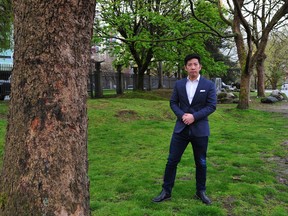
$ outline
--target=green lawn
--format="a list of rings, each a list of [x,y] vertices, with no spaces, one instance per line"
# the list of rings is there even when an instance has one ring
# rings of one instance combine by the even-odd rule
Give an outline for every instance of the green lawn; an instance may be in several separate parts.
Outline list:
[[[283,143],[288,140],[287,119],[280,114],[253,110],[237,110],[235,105],[218,105],[217,111],[210,116],[211,134],[208,153],[208,168],[207,193],[213,201],[212,206],[207,206],[192,198],[195,191],[195,169],[192,157],[192,148],[188,146],[178,167],[177,177],[171,201],[156,204],[151,202],[152,198],[160,193],[163,174],[166,162],[171,134],[174,126],[175,118],[169,106],[169,101],[159,96],[129,92],[123,97],[97,99],[88,101],[89,129],[88,142],[91,210],[93,216],[122,216],[169,216],[175,215],[180,216],[195,215],[202,216],[224,216],[228,215],[239,216],[275,216],[288,215],[288,187],[283,182],[286,177],[280,172],[287,163],[278,164],[287,154],[287,145]],[[0,134],[3,144],[5,131],[6,119],[1,117],[1,127]],[[1,102],[0,114],[8,111]],[[165,91],[162,95],[169,97]]]

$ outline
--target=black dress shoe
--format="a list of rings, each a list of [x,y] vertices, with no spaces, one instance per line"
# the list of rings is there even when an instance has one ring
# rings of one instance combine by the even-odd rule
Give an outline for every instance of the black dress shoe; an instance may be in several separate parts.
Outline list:
[[[171,198],[171,194],[168,193],[163,189],[160,194],[160,195],[156,197],[151,201],[156,202],[161,202],[166,200],[170,200]]]
[[[204,203],[208,205],[210,205],[212,203],[210,199],[206,196],[205,191],[198,191],[197,193],[196,191],[195,198],[198,199],[199,199]]]

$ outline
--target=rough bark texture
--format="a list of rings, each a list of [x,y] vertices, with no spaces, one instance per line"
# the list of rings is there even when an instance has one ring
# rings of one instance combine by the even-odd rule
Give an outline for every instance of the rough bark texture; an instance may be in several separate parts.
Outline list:
[[[15,40],[14,66],[12,78],[12,88],[4,156],[3,167],[1,174],[0,191],[0,216],[24,215],[73,215],[82,216],[90,214],[89,205],[89,189],[87,149],[87,111],[86,107],[87,87],[87,77],[89,69],[90,43],[95,5],[95,0],[84,1],[80,0],[67,1],[63,0],[50,1],[29,0],[25,1],[13,1]]]
[[[258,58],[256,64],[256,68],[258,80],[257,87],[257,96],[260,97],[265,97],[265,84],[264,79],[265,81],[264,77],[265,71],[264,62],[266,58],[265,54],[263,58],[259,57]]]
[[[239,97],[239,102],[237,108],[242,109],[248,109],[249,107],[249,101],[250,83],[250,79],[252,74],[251,61],[250,57],[252,54],[251,43],[251,39],[249,40],[250,37],[247,38],[247,42],[249,46],[248,46],[247,50],[244,42],[244,38],[241,31],[241,25],[240,12],[237,10],[234,11],[234,16],[232,28],[233,32],[235,35],[234,39],[236,44],[238,57],[240,63],[241,69],[241,85]],[[244,6],[243,5],[243,0],[242,0],[238,2],[240,7]],[[238,3],[233,3],[236,4]]]
[[[251,75],[246,73],[243,73],[242,71],[241,78],[241,84],[240,88],[239,101],[240,101],[237,106],[237,108],[242,109],[247,109],[249,108],[250,92],[250,85]]]

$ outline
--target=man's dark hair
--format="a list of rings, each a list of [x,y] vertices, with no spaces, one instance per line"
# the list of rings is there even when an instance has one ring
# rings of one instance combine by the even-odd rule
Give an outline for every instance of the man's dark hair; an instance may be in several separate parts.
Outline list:
[[[201,63],[201,57],[197,54],[190,54],[186,56],[184,60],[184,65],[186,65],[189,60],[194,59],[198,59],[200,65]]]

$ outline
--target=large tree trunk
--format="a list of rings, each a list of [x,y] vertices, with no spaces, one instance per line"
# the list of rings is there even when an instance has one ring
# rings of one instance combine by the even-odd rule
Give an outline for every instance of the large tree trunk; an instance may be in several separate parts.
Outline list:
[[[144,71],[141,70],[141,68],[137,71],[139,72],[137,78],[137,90],[139,90],[143,91],[144,89]]]
[[[144,77],[146,70],[147,72],[148,67],[150,64],[153,57],[153,51],[151,47],[143,56],[140,56],[136,49],[136,48],[135,44],[132,43],[129,47],[136,64],[138,68],[137,73],[137,84],[135,87],[136,90],[144,91]]]
[[[264,75],[265,73],[264,72],[265,68],[264,70],[264,62],[266,57],[258,57],[258,58],[256,62],[256,68],[258,80],[257,85],[257,96],[260,97],[265,97],[265,92]]]
[[[246,75],[248,74],[242,72],[241,77],[241,82],[239,98],[239,102],[237,108],[242,109],[247,109],[249,108],[250,92],[250,82],[251,76],[250,74]]]
[[[90,214],[89,205],[89,188],[87,150],[87,111],[86,107],[87,87],[87,77],[89,69],[90,44],[95,6],[95,0],[85,1],[80,0],[60,1],[13,1],[14,15],[15,46],[11,96],[3,165],[0,186],[1,205],[0,216],[31,215],[62,215],[85,216]]]

